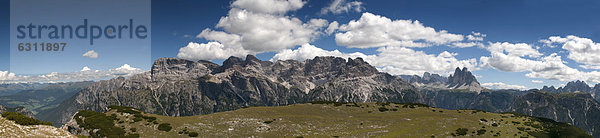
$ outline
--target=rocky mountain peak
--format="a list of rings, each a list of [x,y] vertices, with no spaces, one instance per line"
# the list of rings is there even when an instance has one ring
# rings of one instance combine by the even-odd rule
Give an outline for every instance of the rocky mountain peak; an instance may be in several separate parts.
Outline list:
[[[561,93],[580,92],[585,92],[594,94],[595,91],[600,90],[600,86],[598,84],[594,87],[592,88],[584,81],[576,80],[578,81],[573,81],[569,82],[563,87],[555,88],[554,86],[548,87],[549,86],[545,86],[540,90],[553,93]]]
[[[468,87],[481,87],[475,76],[465,67],[461,70],[458,66],[455,70],[454,74],[449,76],[448,79],[449,88],[453,88]]]
[[[438,74],[432,74],[428,72],[423,73],[422,77],[415,75],[401,75],[400,77],[416,86],[420,86],[426,88],[431,88],[454,89],[468,89],[471,91],[479,92],[485,88],[481,87],[475,76],[466,68],[461,69],[457,67],[454,73],[448,77],[445,77]]]
[[[244,62],[244,60],[238,57],[230,56],[232,57],[230,57],[223,62],[222,67],[224,69],[233,67],[235,65],[242,65]]]
[[[259,62],[262,60],[259,60],[256,56],[249,54],[248,56],[247,54],[245,61],[248,61],[246,62],[251,61],[255,61]]]
[[[161,58],[156,60],[153,65],[150,73],[153,80],[156,81],[156,79],[165,79],[169,80],[182,79],[188,79],[200,77],[210,73],[210,71],[205,65],[198,62],[191,61],[183,59],[173,58]]]
[[[577,80],[578,81],[573,81],[569,82],[563,87],[563,91],[570,92],[590,92],[591,90],[591,89],[588,84],[583,81]]]

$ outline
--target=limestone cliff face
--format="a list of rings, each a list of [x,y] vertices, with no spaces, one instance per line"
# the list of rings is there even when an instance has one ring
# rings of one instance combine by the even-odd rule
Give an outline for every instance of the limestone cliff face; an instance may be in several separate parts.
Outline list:
[[[448,79],[448,88],[461,89],[468,89],[472,91],[479,92],[484,89],[480,86],[480,84],[475,77],[470,71],[469,72],[465,66],[461,71],[460,68],[456,68],[454,74],[449,76]]]
[[[511,103],[507,111],[513,112],[524,113],[524,114],[547,118],[562,122],[566,122],[581,128],[596,137],[600,137],[600,104],[592,98],[590,94],[581,92],[575,93],[552,94],[552,93],[536,91],[537,92],[532,92],[517,98],[514,102]]]
[[[461,70],[461,69],[457,67],[454,73],[448,77],[444,77],[438,74],[430,74],[429,72],[425,72],[422,77],[415,75],[401,75],[400,77],[405,80],[416,86],[424,88],[448,89],[464,89],[475,92],[480,92],[486,89],[481,87],[475,76],[469,71],[466,67]]]

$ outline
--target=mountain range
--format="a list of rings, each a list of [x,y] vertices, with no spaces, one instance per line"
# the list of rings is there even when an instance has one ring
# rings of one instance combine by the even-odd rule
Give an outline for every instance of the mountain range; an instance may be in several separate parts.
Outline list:
[[[2,96],[11,95],[19,92],[25,90],[31,90],[45,87],[46,86],[51,84],[49,83],[7,83],[3,84],[0,84],[0,96]]]
[[[117,105],[133,107],[144,112],[168,116],[188,116],[227,111],[253,106],[278,106],[315,101],[356,102],[360,103],[371,102],[419,103],[445,109],[474,109],[495,112],[515,112],[570,123],[600,138],[600,106],[590,93],[572,93],[558,94],[532,90],[525,91],[513,90],[491,90],[481,87],[475,76],[465,68],[457,68],[454,74],[447,77],[426,73],[422,76],[395,76],[381,72],[360,58],[317,57],[303,61],[289,60],[272,62],[262,61],[249,54],[245,59],[231,56],[220,65],[207,61],[192,61],[174,58],[162,58],[155,61],[150,71],[127,78],[121,77],[97,82],[86,87],[53,109],[38,116],[40,120],[51,121],[56,125],[61,125],[70,121],[75,113],[81,110],[88,110],[101,112],[106,111],[108,106]]]
[[[465,67],[461,70],[458,66],[455,70],[454,74],[447,77],[444,77],[438,74],[432,74],[426,71],[422,76],[414,75],[400,75],[401,78],[411,83],[412,84],[421,88],[426,88],[449,89],[467,89],[476,92],[480,92],[487,89],[482,87],[473,74]]]
[[[1,104],[7,107],[18,108],[25,108],[35,114],[46,111],[53,108],[57,107],[60,103],[76,94],[82,89],[88,85],[89,85],[95,82],[68,82],[64,83],[59,83],[37,84],[38,86],[34,88],[21,89],[17,92],[9,95],[0,96],[0,104]],[[27,85],[32,85],[30,84],[11,84],[14,85],[20,86]]]
[[[573,81],[569,82],[563,87],[556,88],[553,86],[547,87],[549,86],[545,86],[540,90],[553,93],[563,93],[578,92],[582,92],[589,93],[592,95],[591,96],[600,101],[600,83],[595,85],[594,87],[590,87],[587,83],[583,81],[577,80],[578,81]]]

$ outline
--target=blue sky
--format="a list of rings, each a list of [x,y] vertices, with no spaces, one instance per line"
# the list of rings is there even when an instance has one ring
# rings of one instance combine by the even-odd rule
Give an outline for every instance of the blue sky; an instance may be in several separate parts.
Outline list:
[[[240,31],[241,28],[215,27],[228,22],[218,22],[223,17],[227,17],[237,9],[245,10],[260,17],[264,16],[288,19],[297,18],[305,25],[312,19],[324,19],[326,24],[314,32],[322,32],[318,35],[310,35],[310,40],[279,47],[261,48],[256,43],[244,42],[240,44],[246,52],[231,55],[256,54],[261,60],[280,59],[302,59],[300,55],[274,58],[274,56],[284,50],[296,51],[304,42],[325,51],[339,50],[342,56],[354,57],[350,53],[359,52],[364,55],[373,56],[370,60],[382,71],[387,71],[393,74],[403,74],[427,71],[444,74],[449,74],[453,69],[422,66],[426,68],[396,65],[402,63],[422,64],[423,61],[415,61],[401,56],[396,58],[393,53],[399,54],[396,50],[402,50],[414,53],[423,52],[415,55],[435,58],[445,51],[453,54],[452,58],[444,58],[441,62],[447,59],[456,59],[457,63],[431,63],[433,64],[469,66],[481,83],[487,83],[489,87],[526,88],[540,88],[544,85],[560,85],[572,80],[581,79],[594,84],[600,80],[594,77],[577,77],[578,75],[593,76],[597,74],[598,68],[589,67],[585,68],[579,66],[583,65],[598,66],[599,64],[592,55],[600,53],[570,48],[566,44],[574,44],[595,47],[600,39],[600,19],[594,13],[600,13],[600,2],[591,0],[565,1],[543,0],[508,0],[504,1],[462,0],[453,1],[441,0],[408,0],[386,1],[367,0],[363,1],[348,0],[340,1],[342,6],[350,4],[348,11],[322,13],[323,9],[330,6],[334,0],[305,0],[301,6],[289,8],[277,13],[261,13],[250,6],[243,4],[232,6],[235,1],[212,0],[195,1],[189,0],[161,1],[152,1],[152,41],[152,52],[147,64],[151,64],[156,59],[163,57],[178,57],[181,49],[187,46],[190,54],[203,54],[194,51],[188,43],[193,42],[202,47],[211,42],[217,42],[227,48],[235,49],[237,45],[228,45],[222,39],[210,38],[210,34],[198,38],[196,36],[206,29],[242,36],[253,33]],[[355,42],[347,42],[343,44],[336,40],[336,34],[348,34],[364,31],[360,27],[340,29],[329,35],[323,32],[335,21],[342,26],[365,17],[365,13],[381,19],[388,19],[392,21],[419,21],[423,26],[435,29],[434,33],[439,34],[442,29],[451,34],[461,35],[462,40],[431,44],[424,47],[414,47],[399,45],[389,45],[347,46]],[[9,71],[9,29],[3,29],[0,33],[0,42],[5,45],[0,52],[0,71]],[[482,57],[502,60],[501,56],[492,56],[493,51],[489,49],[495,42],[500,49],[500,53],[513,60],[520,61],[532,67],[519,67],[506,63],[482,63]],[[0,27],[9,28],[9,2],[3,1],[0,8],[8,12],[0,12]],[[454,42],[475,42],[481,45],[466,48],[454,46]],[[468,41],[466,37],[474,32],[485,34],[482,40]],[[428,42],[440,39],[434,36],[421,39],[400,40],[414,42]],[[551,46],[539,41],[548,40],[553,35],[566,40],[562,41],[556,40]],[[107,69],[118,67],[125,63],[107,63],[97,69]],[[543,59],[555,52],[561,61],[554,62]],[[141,63],[126,63],[145,70],[150,68]],[[190,59],[201,59],[207,57],[189,56],[179,56]],[[224,58],[208,58],[220,64]],[[576,56],[591,56],[584,59],[575,59]],[[475,59],[475,65],[468,63],[468,59]],[[523,53],[524,50],[533,50],[521,55],[513,53]],[[590,45],[583,39],[593,40]],[[82,68],[73,68],[68,71],[76,71]],[[360,3],[359,6],[350,5],[354,2]],[[407,36],[415,35],[410,33],[401,33]],[[391,59],[394,63],[381,61]],[[109,52],[100,56],[111,56]],[[538,56],[527,56],[538,52]],[[300,34],[292,37],[306,37]],[[508,49],[518,49],[511,53]],[[526,45],[513,45],[522,42]],[[508,45],[499,45],[507,41]],[[386,52],[390,52],[389,56],[384,56]],[[546,72],[546,68],[555,70]],[[400,30],[406,30],[406,28],[396,28]],[[297,50],[295,54],[303,54]],[[550,63],[553,66],[543,66]],[[571,35],[575,37],[566,38]]]

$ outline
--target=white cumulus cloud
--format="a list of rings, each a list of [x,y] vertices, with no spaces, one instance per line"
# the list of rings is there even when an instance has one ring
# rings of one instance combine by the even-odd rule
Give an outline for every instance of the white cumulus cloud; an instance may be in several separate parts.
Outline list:
[[[277,14],[284,14],[288,12],[289,11],[294,11],[299,9],[303,7],[303,5],[307,2],[300,0],[237,0],[232,3],[232,7],[249,10],[250,11],[258,13]]]
[[[367,55],[359,52],[351,53],[343,53],[337,50],[329,51],[307,44],[306,44],[295,50],[285,50],[281,51],[274,56],[271,61],[292,59],[301,61],[307,59],[311,59],[317,56],[334,56],[347,58],[349,57],[353,58],[360,57],[372,65],[376,67],[381,71],[396,75],[420,75],[426,72],[442,74],[448,74],[454,71],[455,67],[466,67],[476,71],[478,63],[476,59],[459,60],[454,57],[458,54],[445,51],[436,55],[427,54],[422,51],[416,51],[408,48],[400,47],[385,47],[377,50],[379,53],[375,55]]]
[[[525,56],[532,57],[539,57],[543,55],[531,46],[527,44],[523,43],[517,43],[515,44],[506,42],[500,43],[501,42],[492,43],[490,42],[489,46],[486,48],[492,53],[507,53],[507,55],[512,56],[516,56],[521,57]]]
[[[528,89],[528,88],[524,86],[516,85],[507,84],[500,82],[497,82],[493,83],[482,83],[481,86],[491,89],[513,89],[524,90]]]
[[[480,58],[481,65],[485,67],[490,67],[501,71],[514,72],[530,72],[525,75],[530,78],[540,78],[552,80],[568,81],[577,80],[582,80],[590,82],[600,83],[600,72],[594,71],[586,72],[567,66],[560,56],[556,52],[546,56],[540,56],[543,54],[538,54],[537,50],[533,50],[530,45],[522,44],[520,46],[516,46],[520,44],[490,43],[495,46],[491,46],[487,49],[491,52],[491,57],[484,56]],[[529,59],[524,57],[530,57]]]
[[[548,39],[540,41],[549,44],[558,44],[562,45],[562,49],[568,50],[568,58],[578,63],[581,63],[580,67],[590,69],[600,69],[600,43],[597,43],[588,38],[583,38],[571,35],[565,37],[553,36]]]
[[[479,32],[472,32],[472,34],[468,35],[467,36],[467,40],[476,41],[483,41],[483,39],[488,35],[484,34],[483,34]]]
[[[91,51],[88,51],[81,56],[88,58],[97,59],[98,57],[98,53],[93,50],[89,50]]]
[[[319,48],[313,45],[307,44],[305,44],[298,48],[299,49],[293,50],[289,49],[281,51],[272,57],[271,61],[274,62],[278,60],[295,60],[302,61],[308,59],[312,59],[317,56],[331,56],[347,58],[353,58],[360,57],[365,58],[372,57],[374,56],[368,56],[364,54],[359,52],[351,53],[343,53],[337,50],[329,51]]]
[[[544,81],[538,80],[531,80],[532,83],[544,83]]]
[[[434,54],[428,54],[422,51],[416,51],[408,48],[400,47],[385,47],[377,50],[379,53],[376,60],[371,61],[370,63],[378,67],[382,71],[387,72],[398,75],[402,74],[411,75],[420,75],[426,72],[441,74],[449,74],[453,72],[456,67],[466,67],[472,70],[477,70],[477,64],[478,64],[476,59],[470,59],[460,60],[455,57],[458,53],[451,53],[447,51],[442,52],[436,55]]]
[[[0,80],[8,80],[13,79],[16,75],[13,73],[11,73],[7,71],[0,71]]]
[[[266,52],[276,52],[308,43],[324,34],[324,28],[329,25],[328,21],[323,19],[310,19],[305,22],[295,17],[284,15],[288,12],[298,10],[307,2],[299,0],[237,0],[232,3],[231,8],[226,16],[222,17],[214,28],[206,28],[196,37],[208,40],[211,42],[201,44],[195,43],[191,43],[181,49],[177,57],[196,60],[204,59],[202,60],[224,59],[231,56],[243,56],[247,54],[258,54]]]
[[[345,0],[333,0],[331,4],[328,6],[321,9],[321,14],[326,14],[330,12],[334,14],[346,13],[350,11],[360,12],[365,9],[364,8],[362,5],[363,3],[358,1],[354,1],[348,2]]]
[[[211,42],[199,44],[199,43],[190,42],[186,47],[183,47],[179,49],[179,53],[177,55],[178,58],[180,58],[197,61],[198,60],[205,60],[224,59],[229,57],[232,56],[242,57],[250,53],[247,51],[238,47],[235,49],[237,47],[227,47],[222,44],[218,42]]]
[[[364,48],[375,47],[392,46],[415,47],[422,47],[429,46],[433,44],[447,44],[464,40],[463,35],[449,33],[444,30],[437,31],[431,27],[427,27],[418,21],[406,20],[392,20],[386,17],[366,12],[362,14],[361,18],[357,20],[353,20],[346,24],[341,25],[339,28],[340,33],[336,33],[335,38],[337,44],[355,48]]]
[[[81,72],[90,71],[92,70],[88,67],[86,66],[85,65],[82,69],[81,71],[80,69]]]
[[[336,21],[332,21],[334,22],[331,22],[325,31],[327,35],[330,35],[336,31],[339,27],[339,23]]]
[[[235,8],[230,10],[228,16],[221,18],[216,27],[224,29],[226,33],[238,35],[240,39],[239,42],[244,49],[255,52],[263,52],[276,51],[284,49],[292,48],[295,46],[310,42],[315,38],[322,34],[321,29],[328,25],[327,21],[322,19],[312,19],[305,23],[297,18],[285,16],[256,13]],[[213,39],[226,45],[226,43],[217,39]],[[213,38],[206,36],[202,37],[210,40]]]

